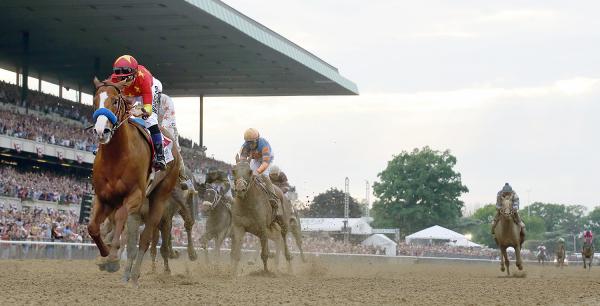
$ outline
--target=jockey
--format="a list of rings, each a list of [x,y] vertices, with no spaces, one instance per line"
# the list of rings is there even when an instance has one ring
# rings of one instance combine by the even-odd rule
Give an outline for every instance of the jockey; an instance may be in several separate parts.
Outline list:
[[[143,113],[142,118],[144,118],[146,127],[150,132],[155,152],[155,160],[152,162],[155,168],[162,170],[166,168],[162,136],[158,126],[157,111],[156,105],[160,98],[160,94],[153,85],[159,83],[144,66],[138,64],[137,60],[129,55],[123,55],[116,59],[113,65],[113,73],[110,78],[112,82],[119,82],[125,80],[126,84],[122,91],[125,96],[134,97],[134,102],[141,101],[143,104]]]
[[[286,194],[291,188],[291,186],[289,185],[287,177],[284,172],[280,170],[281,169],[277,166],[275,165],[271,167],[270,166],[270,170],[269,177],[273,184],[281,189],[284,194]]]
[[[205,184],[209,185],[218,185],[220,190],[218,191],[222,194],[231,197],[231,186],[228,178],[227,173],[214,167],[210,167],[206,177]]]
[[[176,125],[175,112],[174,104],[172,98],[162,92],[162,84],[158,79],[154,79],[154,91],[158,93],[159,97],[155,107],[158,111],[158,122],[161,127],[169,133],[176,145],[180,153],[181,149],[178,139],[179,135]],[[180,176],[179,174],[181,188],[184,190],[188,190],[195,192],[191,178],[188,177],[185,172],[185,167],[183,158],[181,158],[180,171]]]
[[[585,243],[591,245],[593,241],[593,235],[590,229],[588,228],[586,228],[583,235]]]
[[[273,188],[273,184],[269,178],[270,168],[274,159],[274,155],[270,145],[266,139],[262,138],[257,130],[253,128],[248,128],[244,134],[244,144],[243,144],[239,154],[242,159],[250,159],[250,166],[255,175],[258,175],[264,178],[263,180],[267,188],[269,195],[269,201],[275,210],[278,217],[282,217],[282,213],[280,209],[279,200]]]
[[[513,190],[509,183],[505,183],[503,187],[497,194],[497,200],[496,205],[497,209],[496,214],[493,220],[492,227],[491,231],[493,236],[495,233],[495,227],[499,220],[499,210],[501,207],[501,202],[502,196],[507,196],[512,194],[512,207],[514,211],[514,215],[515,221],[521,228],[521,232],[524,236],[525,232],[525,225],[522,221],[518,213],[519,207],[519,198],[517,194]]]

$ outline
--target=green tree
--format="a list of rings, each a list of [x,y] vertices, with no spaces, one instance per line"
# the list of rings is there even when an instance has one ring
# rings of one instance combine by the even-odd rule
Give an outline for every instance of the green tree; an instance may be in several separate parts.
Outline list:
[[[461,194],[468,192],[467,187],[462,184],[460,174],[453,169],[456,164],[456,158],[447,151],[442,152],[433,150],[427,147],[409,152],[403,151],[400,155],[394,156],[387,166],[378,176],[380,181],[374,183],[373,189],[378,200],[374,202],[372,213],[374,219],[374,226],[383,227],[399,227],[404,235],[436,224],[448,227],[454,226],[462,215],[461,209],[465,205],[459,198]]]
[[[344,201],[345,193],[337,188],[332,188],[317,195],[310,204],[307,210],[301,211],[301,214],[306,217],[331,218],[344,218]],[[353,197],[349,196],[349,217],[354,218],[361,217],[364,211],[364,209]]]

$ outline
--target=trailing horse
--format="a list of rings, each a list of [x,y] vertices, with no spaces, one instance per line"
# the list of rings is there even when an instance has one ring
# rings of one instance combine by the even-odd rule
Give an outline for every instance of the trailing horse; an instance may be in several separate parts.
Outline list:
[[[236,155],[236,164],[233,168],[233,172],[235,184],[234,190],[236,195],[232,209],[232,248],[231,255],[233,267],[233,274],[237,276],[239,262],[241,258],[241,242],[246,232],[252,233],[260,239],[261,247],[261,258],[263,262],[264,272],[269,272],[267,262],[269,253],[268,240],[269,236],[274,237],[279,234],[281,238],[285,255],[288,265],[288,271],[291,271],[291,261],[292,257],[289,251],[286,238],[289,228],[289,215],[292,211],[287,211],[282,206],[283,214],[283,218],[275,218],[275,213],[269,201],[268,191],[261,180],[266,179],[253,174],[249,164],[246,160],[241,160]],[[278,187],[275,191],[280,200],[283,200],[283,194]]]
[[[152,260],[152,271],[155,271],[155,265],[159,235],[162,239],[162,243],[160,249],[164,264],[164,272],[170,273],[168,258],[178,258],[178,253],[172,249],[172,239],[171,232],[173,218],[177,212],[183,219],[187,237],[187,249],[188,257],[192,262],[198,258],[194,248],[192,233],[193,226],[195,222],[194,213],[194,208],[196,201],[197,195],[188,190],[183,190],[178,183],[172,192],[158,227],[153,234],[151,247],[150,251]],[[185,171],[187,176],[193,178],[191,171],[186,168]]]
[[[201,208],[202,214],[207,217],[205,232],[200,239],[200,242],[204,250],[206,264],[209,263],[208,244],[209,240],[215,240],[215,247],[216,257],[220,256],[220,249],[225,238],[231,236],[232,220],[232,215],[231,208],[232,204],[230,198],[222,194],[218,187],[211,184],[202,184],[198,186],[199,195],[203,200]]]
[[[564,243],[559,243],[557,246],[556,252],[557,266],[562,268],[564,266],[565,254],[565,250]]]
[[[587,269],[591,269],[594,253],[594,248],[592,244],[585,242],[584,242],[582,250],[582,255],[583,265],[584,269],[589,268]]]
[[[543,266],[545,263],[546,259],[546,255],[545,250],[540,250],[537,255],[538,265],[540,262]]]
[[[109,81],[101,82],[94,78],[96,89],[93,106],[97,109],[94,114],[94,131],[100,144],[93,166],[92,182],[95,192],[92,216],[87,230],[98,248],[102,257],[108,259],[99,267],[113,273],[119,270],[118,250],[120,246],[120,237],[126,221],[127,223],[127,263],[123,277],[125,281],[131,280],[135,286],[139,278],[142,259],[149,246],[152,235],[162,217],[166,201],[178,181],[180,157],[177,150],[173,150],[174,160],[168,164],[166,169],[157,173],[152,184],[151,191],[147,191],[151,183],[150,176],[152,169],[152,148],[137,125],[130,120],[131,103],[120,93],[126,82],[113,83]],[[100,235],[100,224],[115,211],[115,224],[111,247],[107,247]],[[139,227],[142,221],[142,214],[145,226],[143,232],[139,235]],[[142,206],[148,207],[147,211],[142,212]]]
[[[506,196],[502,196],[501,201],[501,207],[498,208],[499,214],[499,220],[495,230],[494,240],[501,251],[501,256],[500,260],[501,268],[503,272],[506,270],[508,275],[510,275],[509,266],[509,260],[506,249],[509,247],[513,247],[515,251],[516,261],[516,265],[520,271],[523,269],[522,263],[521,252],[522,245],[525,239],[524,234],[522,234],[520,226],[515,221],[514,215],[515,211],[512,206],[513,201],[512,200],[513,195],[508,195]]]

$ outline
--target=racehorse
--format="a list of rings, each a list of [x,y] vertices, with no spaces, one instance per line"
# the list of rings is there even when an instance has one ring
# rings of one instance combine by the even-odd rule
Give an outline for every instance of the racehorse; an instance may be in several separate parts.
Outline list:
[[[152,148],[136,125],[129,119],[132,105],[121,93],[126,81],[116,83],[94,79],[96,90],[94,97],[94,131],[100,144],[93,166],[92,182],[95,192],[92,216],[87,230],[98,247],[101,257],[109,259],[99,267],[112,273],[119,270],[119,259],[117,255],[120,244],[121,233],[127,221],[127,262],[123,278],[125,282],[131,280],[136,287],[139,278],[142,259],[149,246],[154,231],[162,217],[165,203],[178,180],[180,157],[177,150],[173,150],[174,160],[168,164],[166,169],[156,174],[151,191],[147,195],[152,167]],[[115,211],[115,231],[110,249],[104,243],[100,234],[100,224]],[[139,228],[144,214],[144,230],[139,237]],[[147,207],[147,211],[142,212],[142,206]]]
[[[512,206],[513,200],[513,195],[503,195],[501,199],[501,207],[498,208],[499,214],[499,220],[495,230],[494,239],[501,251],[500,266],[501,264],[501,271],[507,271],[507,274],[510,275],[509,266],[509,258],[506,249],[509,247],[513,247],[515,251],[516,261],[516,265],[520,271],[523,269],[522,263],[521,252],[522,245],[525,239],[524,235],[521,232],[521,228],[515,221],[514,215],[515,211]]]
[[[253,234],[260,239],[261,247],[261,258],[263,262],[264,272],[269,273],[267,262],[269,254],[268,237],[278,234],[282,237],[283,247],[288,266],[288,271],[291,271],[291,261],[292,257],[289,250],[286,237],[289,229],[289,215],[291,212],[282,207],[284,218],[273,218],[276,213],[270,203],[267,188],[264,184],[260,175],[254,175],[247,160],[242,160],[236,155],[236,164],[233,168],[235,197],[232,209],[232,246],[231,257],[233,265],[233,275],[237,277],[239,262],[241,258],[241,242],[246,232]],[[283,194],[279,188],[274,188],[277,196],[279,197],[281,204],[283,201]]]
[[[594,248],[592,244],[585,242],[584,242],[582,250],[583,267],[586,268],[591,269],[593,258],[594,252]]]
[[[543,266],[545,264],[546,258],[546,254],[544,249],[540,249],[542,250],[538,251],[537,258],[539,264],[540,262]]]
[[[179,254],[172,247],[172,238],[171,234],[172,226],[172,220],[176,213],[179,213],[183,220],[187,236],[187,248],[188,258],[194,262],[197,258],[193,243],[192,230],[195,222],[194,215],[194,208],[196,201],[197,195],[188,190],[183,190],[178,183],[172,192],[167,204],[161,220],[158,227],[153,234],[151,247],[150,251],[152,260],[152,271],[155,271],[155,265],[159,235],[162,240],[161,248],[160,249],[164,264],[164,273],[170,273],[168,258],[178,258]],[[185,171],[187,176],[193,178],[190,171],[186,167]]]
[[[220,256],[220,249],[225,238],[231,236],[232,218],[231,208],[232,204],[229,198],[220,191],[218,187],[211,184],[202,184],[198,186],[199,194],[203,200],[201,211],[203,215],[207,217],[206,226],[206,230],[200,239],[200,242],[204,250],[206,264],[209,264],[208,243],[211,240],[215,239],[215,247],[216,257]]]
[[[565,254],[565,250],[564,243],[559,243],[557,247],[556,253],[557,265],[558,266],[562,268],[564,266]]]

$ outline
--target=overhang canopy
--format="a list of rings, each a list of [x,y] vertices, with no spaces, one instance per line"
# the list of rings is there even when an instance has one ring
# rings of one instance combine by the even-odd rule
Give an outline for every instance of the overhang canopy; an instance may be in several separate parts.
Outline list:
[[[0,67],[14,71],[26,59],[29,64],[29,75],[57,83],[62,80],[63,86],[76,89],[81,85],[84,92],[90,93],[92,77],[96,74],[100,77],[108,77],[113,59],[123,54],[132,54],[162,82],[166,93],[175,96],[249,96],[272,95],[346,95],[359,94],[356,85],[339,74],[338,70],[309,52],[218,0],[102,0],[64,0],[60,1],[6,0],[0,3],[3,22],[0,34]],[[29,52],[23,48],[23,32],[29,32]]]

